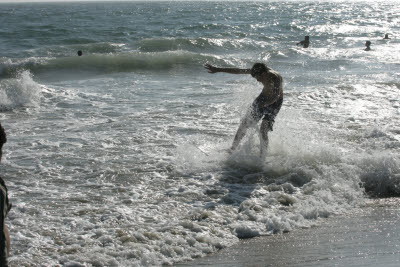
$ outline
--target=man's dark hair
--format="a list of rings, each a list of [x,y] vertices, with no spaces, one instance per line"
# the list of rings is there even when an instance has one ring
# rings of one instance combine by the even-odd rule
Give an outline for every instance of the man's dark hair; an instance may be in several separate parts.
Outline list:
[[[251,69],[251,73],[252,77],[255,77],[257,75],[262,74],[262,73],[267,71],[268,70],[267,66],[263,63],[255,63]]]

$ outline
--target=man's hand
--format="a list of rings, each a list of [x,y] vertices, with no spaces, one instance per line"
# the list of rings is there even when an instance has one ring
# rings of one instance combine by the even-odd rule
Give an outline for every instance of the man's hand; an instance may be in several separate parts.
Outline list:
[[[217,68],[207,63],[203,65],[205,66],[204,67],[209,70],[207,71],[210,73],[215,73],[217,72]]]

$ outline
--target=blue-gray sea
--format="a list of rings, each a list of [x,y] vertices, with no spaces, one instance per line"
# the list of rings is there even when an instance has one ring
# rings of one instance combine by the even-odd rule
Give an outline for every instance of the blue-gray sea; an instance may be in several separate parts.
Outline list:
[[[13,266],[157,266],[190,260],[235,244],[242,238],[275,234],[307,228],[338,215],[357,214],[371,198],[400,197],[400,6],[397,1],[292,1],[110,2],[0,4],[0,120],[8,135],[0,173],[6,182],[13,207],[6,221],[11,233],[12,250],[9,262]],[[266,159],[259,158],[258,128],[250,129],[238,150],[229,155],[223,151],[230,146],[240,121],[252,101],[261,91],[262,85],[249,75],[209,74],[203,66],[206,62],[223,67],[249,68],[256,62],[263,62],[282,75],[284,82],[284,102],[270,136],[270,146]],[[295,45],[309,35],[311,43],[308,49]],[[364,51],[366,41],[372,41],[371,51]],[[382,39],[387,32],[391,39]],[[79,49],[84,56],[76,56]]]

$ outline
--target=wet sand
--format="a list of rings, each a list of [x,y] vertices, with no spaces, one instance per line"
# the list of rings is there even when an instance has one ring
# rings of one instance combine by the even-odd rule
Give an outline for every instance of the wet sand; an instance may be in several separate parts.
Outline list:
[[[243,266],[359,266],[383,267],[400,266],[400,198],[382,199],[373,201],[358,213],[345,216],[329,218],[318,226],[312,228],[296,230],[290,233],[244,240],[233,246],[222,250],[207,257],[177,265],[181,267],[204,266],[211,266],[215,267],[222,266],[236,267]]]

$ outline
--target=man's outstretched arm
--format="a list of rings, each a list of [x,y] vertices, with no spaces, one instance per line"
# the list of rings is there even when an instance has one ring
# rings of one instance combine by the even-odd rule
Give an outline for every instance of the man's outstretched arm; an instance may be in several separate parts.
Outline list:
[[[231,68],[223,68],[215,67],[207,63],[203,66],[207,69],[208,69],[208,72],[211,73],[223,72],[233,74],[251,74],[251,69],[247,69]]]

